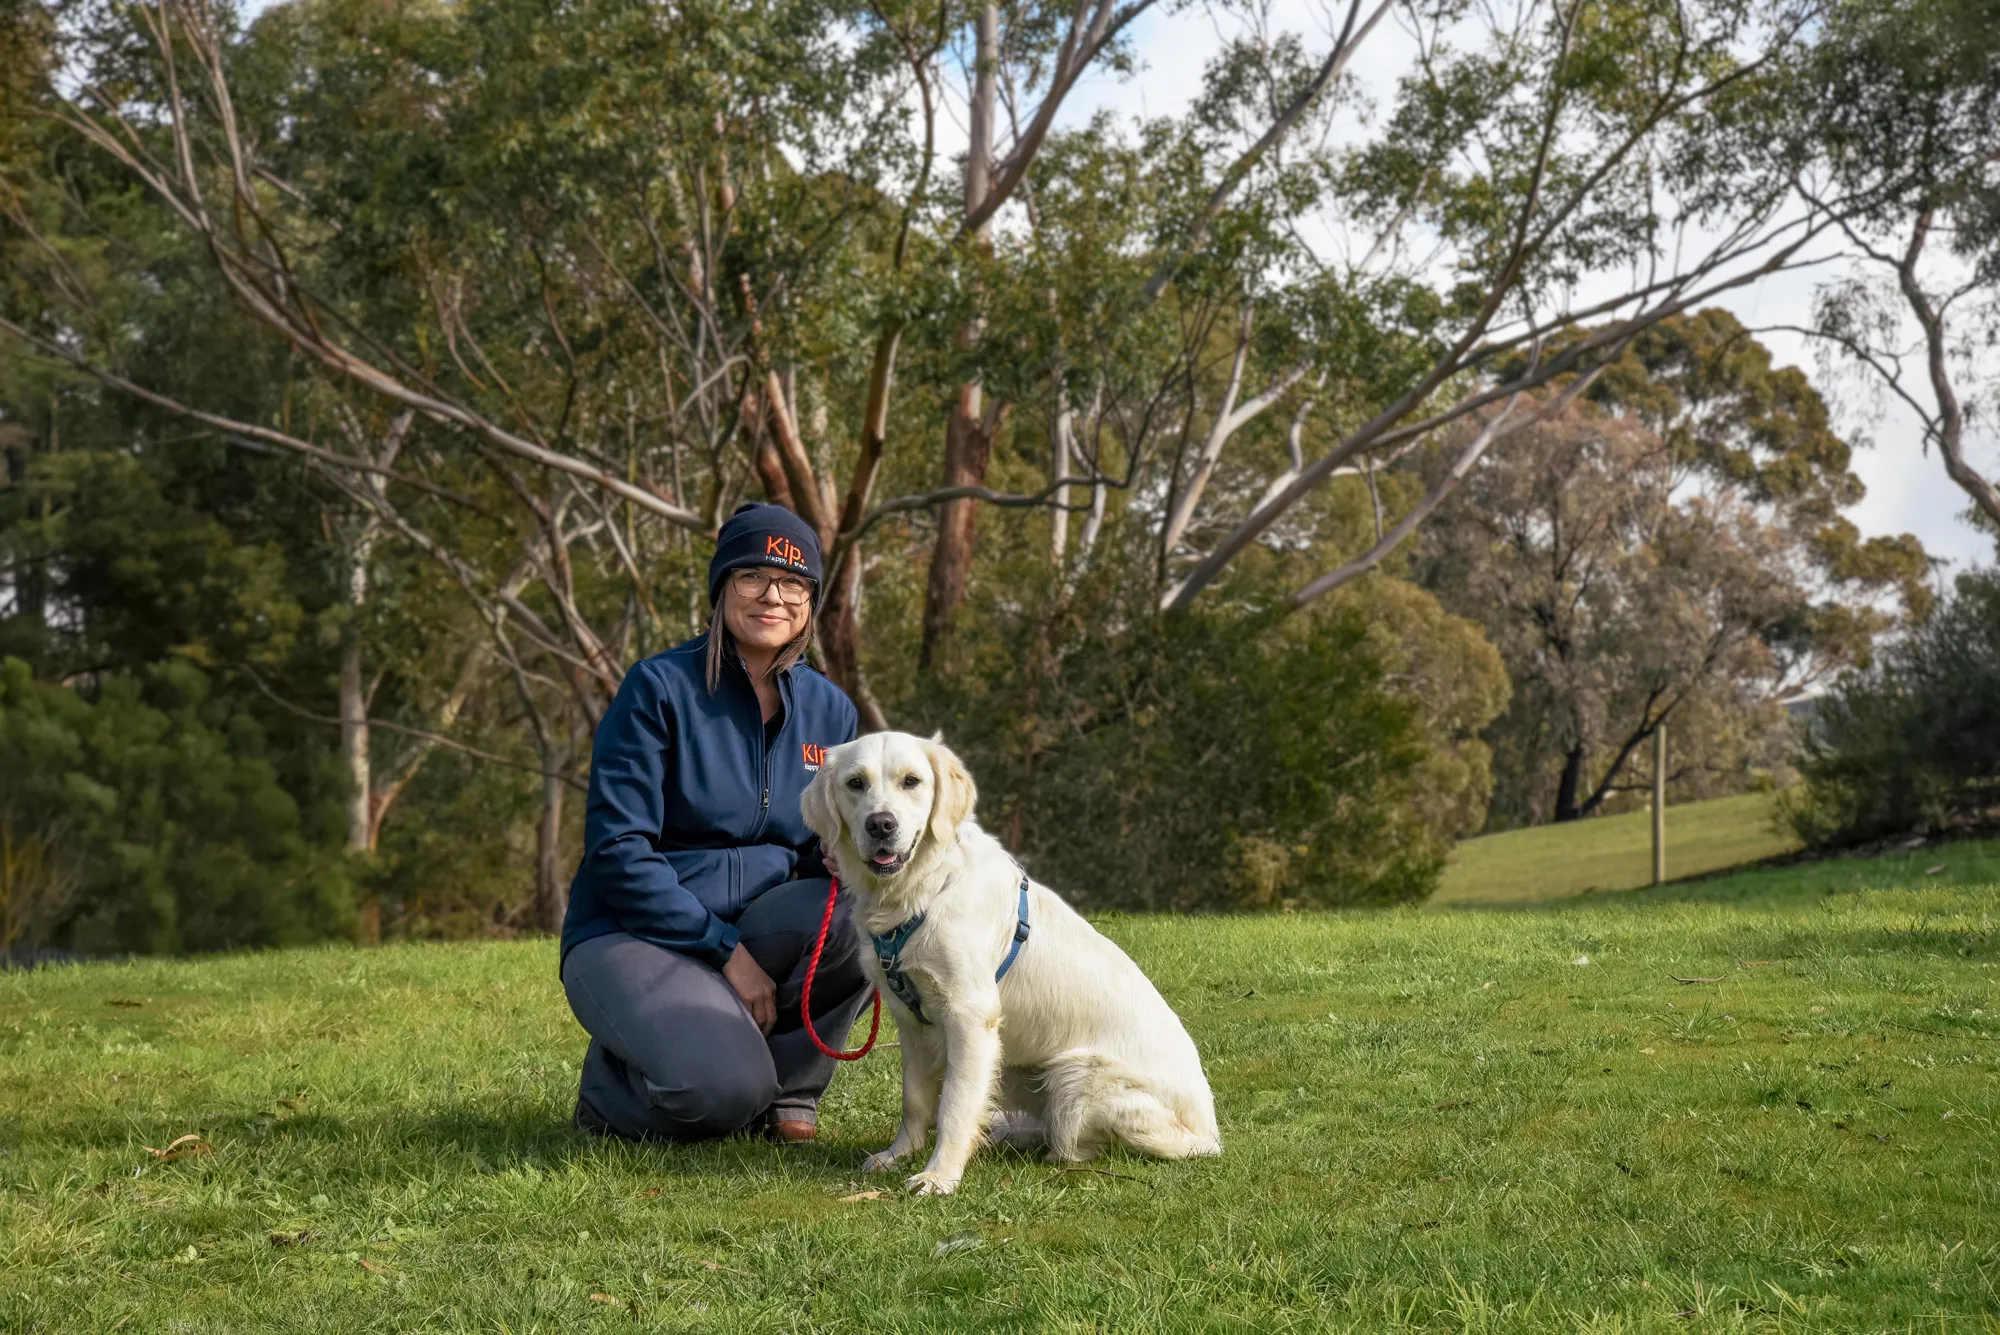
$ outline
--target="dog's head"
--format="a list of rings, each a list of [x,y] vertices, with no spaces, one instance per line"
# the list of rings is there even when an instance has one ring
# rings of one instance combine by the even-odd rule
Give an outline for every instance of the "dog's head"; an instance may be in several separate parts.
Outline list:
[[[838,849],[843,870],[850,870],[857,855],[862,869],[879,878],[894,877],[928,850],[953,846],[961,825],[971,816],[976,796],[974,784],[961,761],[937,739],[927,740],[903,733],[888,732],[869,735],[831,749],[802,799],[803,818],[828,849]]]

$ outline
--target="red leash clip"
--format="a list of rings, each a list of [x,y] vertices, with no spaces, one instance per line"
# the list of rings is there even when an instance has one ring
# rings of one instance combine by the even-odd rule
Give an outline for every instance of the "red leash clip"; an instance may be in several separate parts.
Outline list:
[[[882,999],[879,991],[874,992],[871,1028],[867,1039],[860,1048],[850,1052],[837,1051],[824,1042],[814,1028],[810,1011],[813,979],[818,968],[837,899],[839,884],[837,878],[831,878],[828,898],[802,990],[801,1009],[805,1029],[814,1046],[824,1055],[840,1061],[853,1061],[865,1056],[874,1046],[879,1031],[882,1009]]]

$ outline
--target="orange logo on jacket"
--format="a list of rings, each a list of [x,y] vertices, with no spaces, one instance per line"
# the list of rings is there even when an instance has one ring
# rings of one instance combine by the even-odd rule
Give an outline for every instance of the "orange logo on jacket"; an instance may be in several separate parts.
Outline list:
[[[782,535],[769,535],[767,539],[766,557],[774,557],[787,564],[801,567],[805,566],[804,554],[800,548]]]
[[[824,746],[811,743],[802,743],[802,755],[804,766],[808,771],[817,771],[825,761],[826,755],[826,750]]]

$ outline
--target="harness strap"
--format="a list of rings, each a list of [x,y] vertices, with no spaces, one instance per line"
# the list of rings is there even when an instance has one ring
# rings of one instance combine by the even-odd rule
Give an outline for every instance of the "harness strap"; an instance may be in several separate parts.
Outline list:
[[[1002,980],[1014,964],[1022,946],[1030,935],[1029,910],[1029,880],[1024,872],[1020,885],[1017,923],[1011,946],[996,974],[996,983]]]
[[[900,966],[900,951],[914,933],[923,925],[926,915],[919,913],[886,933],[872,934],[873,947],[890,993],[910,1011],[920,1023],[930,1024],[923,1012],[920,996],[908,975]]]
[[[871,934],[872,943],[890,993],[922,1024],[931,1024],[922,1009],[921,998],[913,981],[900,965],[900,951],[926,920],[926,914],[919,913],[887,932]],[[1029,916],[1029,877],[1023,872],[1020,883],[1017,921],[1010,948],[995,975],[996,984],[1004,978],[1014,964],[1031,931]]]

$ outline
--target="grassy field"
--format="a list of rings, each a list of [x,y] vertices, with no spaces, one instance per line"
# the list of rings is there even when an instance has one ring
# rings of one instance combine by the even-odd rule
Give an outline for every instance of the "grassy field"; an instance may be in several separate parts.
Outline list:
[[[1221,1160],[1173,1166],[1118,1156],[1089,1171],[1060,1171],[1015,1153],[982,1156],[955,1198],[915,1199],[855,1169],[894,1125],[894,1052],[842,1071],[815,1146],[781,1151],[747,1139],[693,1150],[607,1146],[566,1128],[581,1040],[563,1005],[548,942],[323,951],[0,974],[0,1329],[13,1331],[1158,1330],[1994,1330],[2000,1309],[1999,844],[1917,851],[1921,865],[1840,863],[1759,871],[1680,888],[1511,912],[1381,912],[1226,920],[1110,919],[1104,924],[1155,976],[1203,1046],[1228,1143]]]
[[[1652,867],[1650,812],[1642,810],[1580,822],[1523,829],[1469,840],[1459,846],[1431,903],[1437,906],[1507,906],[1542,902],[1595,892],[1625,890],[1650,884]],[[1668,808],[1668,876],[1677,879],[1702,875],[1796,850],[1797,840],[1773,828],[1771,799],[1759,793]]]

